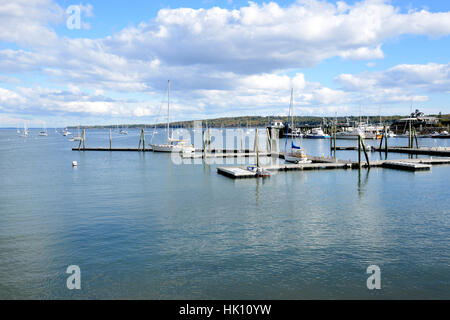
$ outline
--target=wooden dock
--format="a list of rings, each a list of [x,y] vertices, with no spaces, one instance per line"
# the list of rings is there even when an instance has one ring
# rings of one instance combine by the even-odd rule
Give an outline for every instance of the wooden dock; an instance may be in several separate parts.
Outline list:
[[[404,170],[413,171],[424,171],[431,170],[432,165],[419,163],[414,163],[403,161],[385,161],[382,165],[382,167]]]
[[[144,150],[136,148],[79,148],[72,148],[72,151],[109,151],[128,152],[152,152],[152,149],[150,148]]]
[[[218,153],[208,153],[206,154],[206,158],[230,158],[251,157],[256,157],[256,153],[252,152],[241,152],[243,153],[231,152],[222,153],[216,152]],[[183,153],[182,152],[181,157],[185,159],[198,159],[205,158],[205,154],[203,153]],[[259,156],[262,157],[271,157],[272,155],[271,153],[263,152],[259,152]]]
[[[278,165],[264,166],[264,169],[271,171],[288,171],[309,170],[332,169],[348,169],[352,167],[352,164],[340,163],[311,163],[309,164],[282,164]],[[242,166],[243,167],[218,167],[217,172],[222,175],[235,179],[250,178],[254,178],[256,177],[255,173]]]
[[[153,151],[151,147],[146,147],[144,151],[142,148],[112,148],[106,147],[82,148],[74,147],[71,151],[104,151],[135,152],[151,152]],[[217,149],[213,149],[207,151],[208,156],[217,157],[222,157],[222,154],[228,154],[247,155],[254,156],[257,154],[249,149],[241,150],[232,149],[230,150]],[[203,149],[196,149],[194,152],[203,153]],[[260,156],[265,155],[268,153],[260,152]]]
[[[428,159],[411,159],[389,160],[383,160],[371,162],[369,167],[380,167],[400,170],[413,171],[419,171],[430,170],[433,164],[434,165],[450,164],[450,158],[432,158]],[[354,169],[359,168],[358,162],[346,161],[337,161],[335,162],[315,162],[308,164],[281,164],[262,167],[266,170],[273,171],[293,171],[314,170],[347,169]],[[235,179],[250,178],[254,178],[257,176],[252,172],[246,169],[247,167],[242,166],[240,167],[217,167],[217,173]],[[368,164],[363,162],[362,167],[367,168]]]
[[[399,153],[412,154],[428,155],[443,156],[450,156],[450,148],[442,147],[428,147],[412,148],[396,146],[394,147],[389,147],[387,148],[387,152]],[[372,151],[382,152],[386,152],[386,149],[382,147],[383,148],[372,147]]]

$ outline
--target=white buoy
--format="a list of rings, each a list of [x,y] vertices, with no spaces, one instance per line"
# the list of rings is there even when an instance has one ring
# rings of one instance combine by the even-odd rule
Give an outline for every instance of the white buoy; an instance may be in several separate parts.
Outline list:
[[[77,161],[73,161],[72,164],[73,167],[76,167],[77,165]]]

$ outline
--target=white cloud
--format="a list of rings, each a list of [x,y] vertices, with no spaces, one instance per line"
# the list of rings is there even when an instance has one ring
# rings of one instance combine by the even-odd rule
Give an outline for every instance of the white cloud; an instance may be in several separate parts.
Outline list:
[[[5,0],[0,0],[0,41],[8,43],[15,43],[23,45],[43,45],[48,44],[57,39],[57,34],[48,26],[53,23],[61,23],[64,13],[60,6],[59,6],[51,0],[36,0],[32,1],[24,0],[17,0],[13,1]]]
[[[336,78],[339,84],[348,91],[367,90],[378,88],[397,88],[417,90],[418,89],[428,92],[445,92],[450,90],[450,64],[442,64],[430,63],[425,65],[412,65],[404,64],[395,66],[385,71],[375,72],[368,72],[357,75],[346,74],[342,74]]]
[[[385,1],[369,0],[348,4],[340,0],[335,4],[314,0],[301,0],[284,8],[273,2],[260,5],[250,2],[248,6],[232,10],[218,8],[204,9],[181,8],[160,10],[156,18],[100,39],[69,38],[58,36],[51,25],[64,22],[64,10],[52,0],[38,0],[34,2],[0,0],[0,42],[14,45],[0,50],[0,72],[16,75],[34,73],[45,79],[42,83],[56,83],[67,91],[37,87],[6,89],[2,102],[2,112],[12,112],[15,106],[34,112],[41,110],[58,113],[83,113],[95,115],[118,115],[144,117],[157,113],[153,100],[146,104],[128,99],[114,99],[104,96],[107,92],[134,94],[164,92],[167,79],[174,80],[174,110],[178,110],[180,116],[192,117],[203,114],[279,113],[280,106],[289,106],[289,87],[295,87],[296,105],[305,112],[323,112],[342,108],[359,101],[381,101],[396,102],[414,99],[421,102],[429,98],[425,94],[408,91],[409,86],[428,92],[449,92],[448,65],[400,65],[385,71],[354,75],[342,74],[336,79],[342,88],[335,89],[308,81],[302,73],[288,76],[294,70],[315,65],[331,57],[339,57],[349,60],[366,60],[381,59],[385,56],[382,47],[386,40],[406,34],[423,35],[435,38],[450,35],[450,12],[434,13],[425,10],[404,12]],[[84,15],[93,17],[93,7],[85,4],[82,9]],[[6,82],[7,78],[2,76],[0,82]]]

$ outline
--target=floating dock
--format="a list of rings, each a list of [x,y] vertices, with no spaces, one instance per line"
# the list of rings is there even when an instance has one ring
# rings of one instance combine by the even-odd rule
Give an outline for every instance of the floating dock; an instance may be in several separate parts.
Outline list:
[[[74,147],[71,151],[108,151],[131,152],[151,152],[153,151],[151,147],[146,147],[144,151],[142,148],[115,148],[101,147],[87,148],[89,147],[84,148]],[[217,155],[221,158],[221,154],[235,154],[242,155],[247,154],[256,155],[255,152],[248,149],[242,150],[233,149],[229,150],[217,149],[213,149],[207,151],[208,156],[212,156],[213,157]],[[203,153],[203,149],[196,149],[194,152]],[[260,155],[268,154],[264,152],[260,152]]]
[[[387,148],[387,152],[397,153],[414,154],[427,155],[446,156],[450,156],[450,148],[442,147],[428,147],[412,148],[396,146],[394,147],[389,147]],[[382,152],[386,152],[386,148],[382,147],[383,148],[372,147],[372,151]]]
[[[382,167],[404,170],[413,171],[424,171],[431,170],[432,165],[419,163],[414,163],[403,161],[385,161],[382,165]]]
[[[79,148],[72,148],[72,151],[110,151],[129,152],[152,152],[152,149],[150,148],[147,149],[147,147],[145,150],[136,148]]]
[[[411,159],[389,160],[383,160],[371,162],[370,167],[382,167],[386,168],[410,171],[421,171],[430,170],[433,165],[450,164],[450,158],[435,158],[431,159]],[[346,161],[338,161],[334,162],[315,162],[308,164],[287,164],[289,163],[267,166],[263,166],[262,168],[269,171],[292,171],[313,170],[336,169],[352,169],[359,168],[358,162]],[[217,167],[217,173],[234,179],[253,178],[257,176],[245,167],[241,166],[242,167]],[[368,163],[362,163],[362,167],[368,168]]]
[[[228,152],[224,153],[207,153],[206,155],[203,153],[182,153],[181,156],[182,158],[189,159],[210,158],[229,158],[250,157],[256,157],[256,153],[252,152],[249,153],[245,152],[239,153],[231,152]],[[260,152],[259,155],[261,157],[270,157],[273,155],[270,153]]]

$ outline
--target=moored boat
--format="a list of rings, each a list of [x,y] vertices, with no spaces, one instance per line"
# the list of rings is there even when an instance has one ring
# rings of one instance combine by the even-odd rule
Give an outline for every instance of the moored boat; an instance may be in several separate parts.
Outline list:
[[[291,143],[291,152],[287,153],[285,153],[284,160],[287,162],[299,164],[300,163],[312,163],[312,161],[308,159],[306,154],[302,148],[297,146],[292,142]]]
[[[181,140],[176,140],[170,137],[170,79],[168,82],[168,93],[167,116],[167,143],[163,144],[154,144],[150,143],[152,150],[156,152],[176,152],[191,153],[196,151],[193,145],[188,145],[187,141]],[[173,130],[172,133],[173,135]]]
[[[306,135],[305,137],[309,139],[329,139],[330,137],[330,135],[325,134],[322,129],[323,128],[314,128],[310,131],[312,132],[307,134]]]

